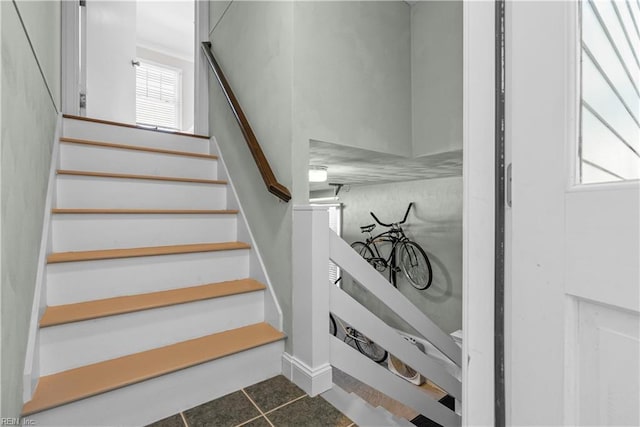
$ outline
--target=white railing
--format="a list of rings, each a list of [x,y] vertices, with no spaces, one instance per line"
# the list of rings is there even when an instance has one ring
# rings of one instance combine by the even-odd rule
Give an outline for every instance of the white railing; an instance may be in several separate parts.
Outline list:
[[[293,235],[293,355],[285,357],[291,379],[312,396],[332,388],[331,370],[332,366],[402,403],[438,423],[448,426],[461,425],[460,416],[410,383],[393,374],[383,366],[372,361],[347,344],[329,334],[329,316],[330,312],[365,335],[444,390],[458,401],[462,400],[462,384],[443,365],[408,342],[397,331],[328,280],[328,263],[330,259],[341,268],[342,273],[351,277],[382,302],[436,348],[458,368],[462,365],[461,349],[449,335],[444,332],[328,227],[328,213],[325,207],[314,206],[294,206]]]

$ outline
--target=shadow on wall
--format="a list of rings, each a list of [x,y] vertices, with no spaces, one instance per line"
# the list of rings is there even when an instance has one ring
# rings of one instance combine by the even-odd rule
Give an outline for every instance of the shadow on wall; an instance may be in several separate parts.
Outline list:
[[[349,243],[365,240],[366,236],[360,232],[360,226],[375,222],[368,212],[373,211],[383,223],[400,220],[410,201],[415,203],[403,228],[408,237],[421,245],[427,254],[432,265],[433,273],[433,283],[427,290],[418,290],[409,283],[403,273],[397,273],[397,283],[399,291],[443,329],[449,333],[461,328],[462,318],[462,177],[447,178],[361,186],[353,186],[347,191],[340,192],[340,200],[343,204],[343,239]],[[416,333],[382,302],[348,277],[343,277],[343,289],[383,320],[392,326],[412,334]],[[378,225],[373,233],[384,232],[384,227]],[[389,252],[389,248],[381,248],[383,256]],[[388,270],[382,273],[388,280]]]

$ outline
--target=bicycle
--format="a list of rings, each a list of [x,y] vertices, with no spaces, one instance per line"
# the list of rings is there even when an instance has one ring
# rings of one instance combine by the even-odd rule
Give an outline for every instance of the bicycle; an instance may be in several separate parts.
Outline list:
[[[402,271],[412,286],[420,290],[424,290],[430,287],[432,283],[432,269],[431,264],[425,252],[419,244],[409,239],[400,225],[405,223],[412,206],[413,202],[408,206],[402,221],[389,224],[381,222],[372,211],[370,214],[379,225],[390,228],[388,230],[375,236],[370,232],[377,227],[375,223],[359,227],[362,233],[368,234],[365,242],[357,241],[350,245],[377,270],[382,272],[389,268],[389,280],[393,286],[397,288],[396,273]],[[390,242],[391,250],[387,258],[382,256],[378,246],[379,242]],[[400,261],[397,266],[397,257]]]
[[[343,323],[339,318],[336,318],[330,313],[329,317],[330,321],[330,334],[337,337],[337,322],[345,335],[343,340],[345,343],[349,339],[353,341],[360,352],[375,362],[380,363],[387,359],[388,353],[386,350],[352,327]]]
[[[387,359],[388,353],[385,349],[375,343],[367,337],[352,327],[344,324],[341,320],[334,317],[332,313],[329,313],[330,327],[330,334],[337,337],[337,324],[338,322],[344,335],[343,341],[345,342],[349,339],[354,342],[357,349],[363,354],[375,362],[380,363]],[[335,286],[342,278],[338,278],[334,283]]]

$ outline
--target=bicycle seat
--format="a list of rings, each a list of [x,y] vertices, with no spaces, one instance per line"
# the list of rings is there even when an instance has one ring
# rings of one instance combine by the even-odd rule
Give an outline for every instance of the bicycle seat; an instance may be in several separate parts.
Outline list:
[[[361,231],[362,232],[364,233],[372,231],[376,226],[376,224],[368,224],[370,225],[362,226],[360,227]]]

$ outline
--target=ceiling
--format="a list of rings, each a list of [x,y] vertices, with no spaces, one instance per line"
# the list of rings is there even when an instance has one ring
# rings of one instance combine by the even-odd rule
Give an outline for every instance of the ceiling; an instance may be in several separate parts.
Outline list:
[[[137,0],[137,45],[143,47],[158,51],[164,54],[193,62],[194,54],[194,34],[195,4],[194,0],[155,1]]]
[[[310,183],[310,191],[324,190],[332,187],[328,183],[335,183],[351,185],[395,182],[458,176],[462,176],[462,150],[458,150],[429,156],[411,158],[378,152],[326,142],[311,140],[310,146],[309,164],[313,166],[328,166],[328,180],[324,183]]]

